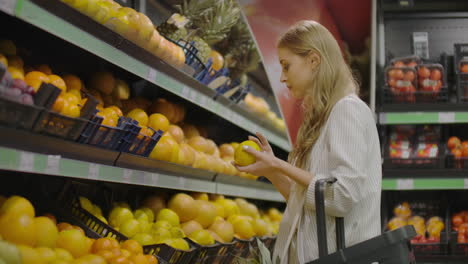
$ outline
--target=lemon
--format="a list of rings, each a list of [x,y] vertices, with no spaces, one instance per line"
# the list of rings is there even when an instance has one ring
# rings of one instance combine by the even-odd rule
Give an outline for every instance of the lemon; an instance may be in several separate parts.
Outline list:
[[[243,142],[236,148],[234,156],[234,160],[236,164],[242,166],[246,166],[252,164],[256,162],[256,158],[252,155],[251,154],[244,151],[244,146],[248,146],[258,151],[260,151],[260,147],[254,142],[250,140],[248,140]]]
[[[169,209],[165,208],[160,211],[157,216],[157,221],[164,220],[168,222],[172,226],[179,226],[180,224],[179,216],[173,211]]]
[[[152,227],[153,229],[162,228],[166,229],[170,229],[172,226],[168,221],[162,220],[158,220],[160,221],[155,222]]]
[[[159,243],[167,239],[173,238],[172,237],[172,235],[170,231],[166,229],[162,228],[159,228],[151,230],[151,234],[155,242]]]
[[[94,207],[92,203],[88,198],[84,197],[81,197],[80,195],[79,199],[81,207],[89,212],[93,212]]]
[[[172,247],[180,250],[184,250],[186,251],[190,249],[190,247],[187,241],[183,240],[185,239],[177,238],[179,239],[168,239],[163,242],[164,243]]]
[[[119,227],[121,233],[128,237],[132,237],[141,232],[140,228],[140,224],[137,220],[133,219],[127,219],[129,220],[125,220]]]
[[[148,215],[142,210],[140,209],[136,209],[138,210],[135,210],[134,214],[134,218],[138,220],[142,220],[149,221]]]
[[[210,245],[215,243],[214,239],[210,233],[206,230],[197,230],[199,231],[195,231],[190,234],[189,237],[191,239],[195,242],[201,245]]]
[[[151,245],[155,243],[153,237],[149,234],[143,233],[139,233],[134,236],[131,238],[141,244],[142,246]]]
[[[181,228],[177,227],[173,227],[169,230],[173,238],[184,238],[186,236],[184,232]]]
[[[131,211],[127,208],[120,207],[116,207],[110,212],[109,217],[109,222],[111,226],[116,227],[120,227],[122,223],[126,221],[126,220],[133,219],[133,215]]]

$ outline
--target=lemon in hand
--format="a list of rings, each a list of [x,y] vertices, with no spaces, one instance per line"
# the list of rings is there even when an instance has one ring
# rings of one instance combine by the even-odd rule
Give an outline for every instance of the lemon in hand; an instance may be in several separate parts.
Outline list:
[[[260,151],[260,147],[254,141],[248,140],[243,142],[236,148],[234,156],[234,160],[236,164],[242,166],[246,166],[252,164],[256,162],[256,158],[252,155],[244,150],[244,146],[248,146],[258,151]]]

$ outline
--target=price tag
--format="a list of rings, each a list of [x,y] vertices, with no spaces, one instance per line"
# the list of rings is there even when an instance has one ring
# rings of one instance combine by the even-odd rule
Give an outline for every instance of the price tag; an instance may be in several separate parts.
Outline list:
[[[153,68],[149,68],[147,76],[147,80],[151,81],[155,81],[156,79],[157,72]]]
[[[454,123],[455,119],[455,113],[453,112],[442,112],[440,113],[439,114],[439,123]]]
[[[132,183],[132,170],[128,169],[124,169],[123,172],[123,180],[127,182],[128,183]]]
[[[94,179],[94,180],[98,179],[99,169],[99,165],[94,163],[91,163],[89,166],[88,179]]]
[[[151,179],[151,182],[153,186],[158,186],[159,174],[155,173],[151,173],[150,175]]]
[[[178,179],[178,183],[179,187],[185,187],[186,181],[187,180],[183,177],[179,177]]]
[[[400,190],[413,190],[414,188],[414,183],[413,179],[398,179],[397,182],[397,189]]]
[[[14,15],[14,13],[16,5],[17,0],[4,0],[0,1],[0,10],[10,15]]]
[[[464,179],[464,189],[468,189],[468,179]]]
[[[46,173],[51,174],[59,174],[59,170],[60,158],[62,158],[58,155],[48,155],[47,162]]]
[[[20,160],[19,169],[23,171],[33,171],[34,163],[34,154],[29,152],[21,152]]]

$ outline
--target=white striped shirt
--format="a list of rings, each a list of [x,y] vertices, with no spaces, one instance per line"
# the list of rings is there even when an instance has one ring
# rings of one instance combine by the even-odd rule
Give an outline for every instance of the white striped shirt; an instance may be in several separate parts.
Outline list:
[[[333,108],[327,121],[311,153],[310,170],[314,177],[307,188],[292,181],[292,184],[286,210],[281,224],[273,256],[274,263],[289,264],[308,262],[318,258],[317,231],[315,205],[315,192],[314,187],[317,179],[334,177],[338,180],[332,186],[327,188],[325,194],[325,203],[328,247],[328,253],[336,252],[335,217],[344,217],[345,233],[345,244],[348,247],[381,234],[380,217],[381,185],[381,156],[379,140],[376,125],[371,111],[363,101],[353,94],[340,99]]]

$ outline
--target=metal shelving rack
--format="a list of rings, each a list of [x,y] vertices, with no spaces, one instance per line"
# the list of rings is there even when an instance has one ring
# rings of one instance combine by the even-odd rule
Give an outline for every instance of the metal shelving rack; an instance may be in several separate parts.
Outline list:
[[[441,54],[453,55],[453,43],[468,43],[468,2],[464,1],[450,0],[446,1],[426,0],[401,1],[397,0],[373,0],[372,29],[373,40],[371,61],[373,81],[371,83],[371,90],[374,96],[372,105],[376,113],[376,120],[379,126],[407,124],[441,124],[445,125],[468,124],[468,105],[456,102],[456,98],[450,98],[447,103],[403,104],[384,104],[383,96],[384,79],[384,68],[390,58],[404,56],[412,54],[411,40],[412,32],[428,32],[430,60],[438,61]],[[442,191],[448,195],[455,191],[460,192],[468,189],[468,171],[461,169],[384,169],[382,186],[384,198],[388,194],[397,192],[418,191],[433,192]],[[468,256],[454,256],[450,255],[438,256],[417,256],[418,263],[466,263]],[[453,63],[449,60],[447,71],[453,73]],[[449,83],[454,83],[454,77],[448,74]],[[418,199],[418,192],[412,192],[413,199]],[[383,202],[383,208],[389,207]],[[451,93],[456,94],[452,89]]]

